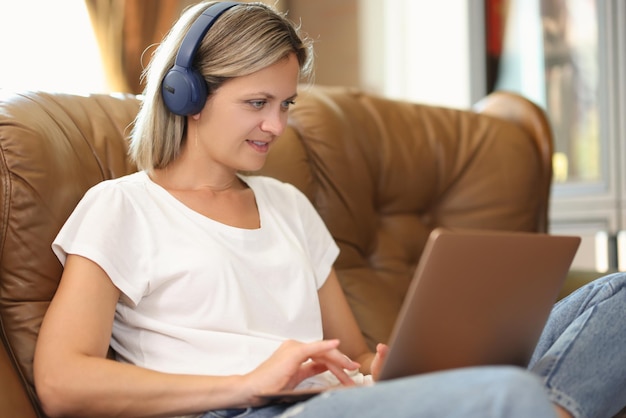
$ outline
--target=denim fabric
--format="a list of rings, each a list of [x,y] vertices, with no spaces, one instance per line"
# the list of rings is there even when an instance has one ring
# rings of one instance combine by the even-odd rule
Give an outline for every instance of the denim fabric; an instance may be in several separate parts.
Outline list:
[[[200,418],[273,418],[279,416],[282,412],[292,405],[272,405],[260,408],[235,409],[231,409],[212,411],[206,413]]]
[[[626,405],[626,312],[626,273],[617,273],[606,276],[578,289],[565,299],[556,304],[538,344],[529,367],[532,371],[542,377],[550,399],[566,408],[577,418],[612,417]]]
[[[392,417],[397,418],[420,417],[429,418],[462,417],[553,418],[555,414],[552,404],[548,401],[541,383],[537,377],[528,371],[514,367],[502,366],[459,369],[382,382],[371,386],[341,389],[329,391],[307,401],[290,406],[279,405],[268,408],[256,408],[245,411],[241,409],[230,415],[218,415],[226,411],[216,411],[213,415],[205,414],[202,418],[231,417],[264,418],[274,417],[287,418],[319,418],[346,417],[369,418]]]
[[[519,368],[503,366],[459,369],[382,382],[366,387],[330,391],[308,401],[290,408],[279,418],[292,418],[347,417],[370,418],[390,417],[399,418],[417,417],[428,418],[476,417],[485,418],[495,417],[520,418],[552,418],[556,415],[553,406],[547,399],[539,379],[531,373]]]

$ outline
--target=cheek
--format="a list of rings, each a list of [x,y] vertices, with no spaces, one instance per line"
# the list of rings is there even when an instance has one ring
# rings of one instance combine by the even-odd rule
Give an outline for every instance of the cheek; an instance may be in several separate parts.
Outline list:
[[[254,128],[259,122],[259,117],[252,112],[247,112],[236,106],[229,107],[224,107],[215,112],[211,116],[211,123],[214,129],[223,132],[238,133],[236,132],[248,131]]]

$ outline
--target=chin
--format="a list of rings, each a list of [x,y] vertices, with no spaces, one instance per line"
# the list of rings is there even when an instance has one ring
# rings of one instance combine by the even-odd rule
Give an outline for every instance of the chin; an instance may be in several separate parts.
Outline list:
[[[260,170],[264,167],[265,163],[265,159],[262,160],[264,161],[260,161],[243,165],[239,170],[240,172],[245,173],[252,173]]]

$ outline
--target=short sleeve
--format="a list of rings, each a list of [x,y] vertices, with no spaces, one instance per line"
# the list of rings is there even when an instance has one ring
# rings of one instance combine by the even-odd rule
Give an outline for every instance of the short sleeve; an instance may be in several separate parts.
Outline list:
[[[148,284],[146,277],[150,277],[149,271],[151,264],[149,260],[151,244],[150,233],[140,209],[134,204],[134,200],[129,192],[119,187],[117,182],[106,181],[95,186],[85,194],[58,234],[52,245],[52,249],[60,261],[64,265],[68,254],[75,254],[86,258],[96,263],[104,270],[116,287],[136,305],[147,290]]]

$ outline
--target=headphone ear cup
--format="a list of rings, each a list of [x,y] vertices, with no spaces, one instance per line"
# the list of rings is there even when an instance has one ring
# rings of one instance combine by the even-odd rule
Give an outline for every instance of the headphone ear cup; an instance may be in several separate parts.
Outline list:
[[[193,58],[203,38],[214,22],[223,12],[241,3],[235,2],[217,2],[208,7],[192,24],[182,42],[176,55],[175,64],[166,74],[161,84],[161,94],[165,105],[172,113],[183,116],[198,114],[204,108],[208,95],[208,86],[201,73],[192,68]]]
[[[176,65],[166,73],[166,75],[161,86],[163,100],[169,110],[177,115],[186,116],[200,113],[205,104],[208,94],[208,90],[206,82],[200,73],[191,69]]]

